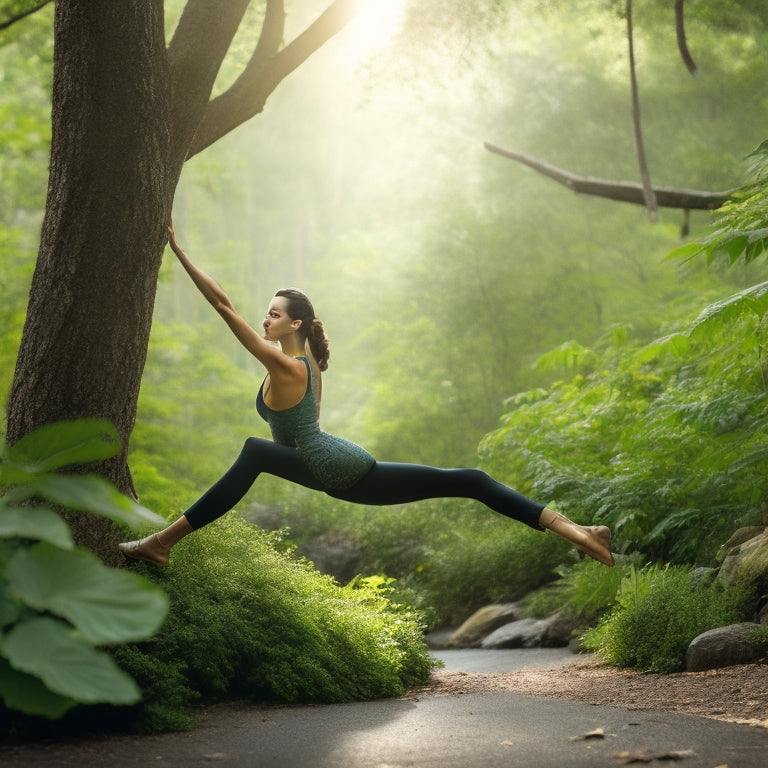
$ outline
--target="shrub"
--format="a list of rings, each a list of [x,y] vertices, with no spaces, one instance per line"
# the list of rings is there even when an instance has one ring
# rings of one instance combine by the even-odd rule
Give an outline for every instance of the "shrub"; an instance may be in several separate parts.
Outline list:
[[[690,567],[679,566],[662,568],[655,565],[640,569],[630,566],[621,583],[615,606],[596,628],[587,632],[584,638],[585,647],[603,654],[611,662],[622,667],[635,667],[641,670],[666,673],[681,670],[684,666],[686,650],[691,641],[701,633],[739,620],[741,606],[745,604],[746,597],[741,591],[723,588],[715,582],[692,580]]]
[[[165,626],[150,641],[120,649],[115,658],[139,680],[152,681],[158,668],[165,671],[162,685],[144,687],[144,702],[134,715],[144,729],[162,728],[190,701],[205,703],[241,697],[278,702],[330,702],[402,695],[406,687],[427,681],[433,664],[424,645],[419,617],[411,610],[390,601],[391,585],[387,579],[361,579],[343,588],[313,569],[309,563],[276,552],[268,535],[232,514],[180,541],[174,549],[171,566],[161,571],[152,568],[151,575],[171,597],[171,610]]]
[[[573,616],[581,619],[586,625],[595,623],[614,606],[625,568],[618,566],[610,569],[588,557],[574,565],[561,565],[557,570],[559,577],[556,581],[528,595],[524,600],[526,613],[540,619],[560,610],[564,610]]]

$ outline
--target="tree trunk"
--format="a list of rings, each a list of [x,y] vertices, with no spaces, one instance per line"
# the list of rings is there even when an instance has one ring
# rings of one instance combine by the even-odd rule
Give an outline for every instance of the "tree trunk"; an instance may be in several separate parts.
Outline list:
[[[277,85],[353,18],[361,0],[334,0],[303,33],[284,47],[284,0],[267,0],[261,37],[243,74],[229,90],[211,102],[210,96],[220,67],[250,0],[187,0],[169,47],[165,45],[163,0],[57,0],[55,10],[51,165],[40,247],[8,406],[7,439],[12,444],[39,425],[84,417],[105,417],[114,423],[122,439],[122,453],[96,469],[126,494],[136,497],[127,462],[128,441],[135,422],[139,389],[148,347],[157,281],[175,190],[185,160],[257,113]],[[69,514],[76,541],[93,550],[108,564],[117,564],[116,531],[108,521]]]
[[[64,0],[56,3],[51,163],[46,209],[38,257],[8,408],[8,440],[12,443],[37,426],[59,420],[103,416],[115,423],[123,442],[122,453],[99,470],[123,492],[135,495],[126,459],[128,440],[135,422],[138,395],[148,344],[157,278],[180,165],[171,166],[169,76],[165,55],[163,5],[161,0],[128,0]],[[79,516],[71,518],[77,541],[104,555],[112,550],[115,537],[112,526]]]

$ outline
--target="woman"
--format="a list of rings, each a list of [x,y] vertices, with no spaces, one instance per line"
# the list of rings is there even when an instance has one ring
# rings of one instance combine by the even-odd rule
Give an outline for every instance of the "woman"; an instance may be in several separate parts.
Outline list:
[[[257,411],[269,424],[274,441],[248,437],[239,458],[220,480],[169,527],[144,539],[118,545],[126,556],[163,566],[168,564],[170,550],[182,537],[223,515],[243,497],[261,472],[272,474],[343,500],[370,505],[392,505],[431,498],[454,497],[474,498],[500,513],[540,530],[548,529],[572,543],[578,550],[611,567],[615,562],[610,550],[610,530],[604,526],[582,526],[531,500],[476,469],[442,469],[414,464],[379,462],[359,446],[319,430],[319,409],[322,387],[321,372],[327,369],[329,350],[323,326],[307,297],[296,289],[279,290],[270,303],[263,325],[263,337],[241,317],[224,291],[212,278],[192,264],[176,241],[174,231],[169,226],[169,244],[199,290],[223,318],[242,345],[261,362],[268,371],[257,397]]]

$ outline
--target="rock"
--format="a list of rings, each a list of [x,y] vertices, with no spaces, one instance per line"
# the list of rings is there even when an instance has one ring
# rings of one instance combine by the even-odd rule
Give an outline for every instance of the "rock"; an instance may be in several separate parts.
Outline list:
[[[553,648],[570,646],[575,631],[586,628],[584,621],[564,611],[555,614],[547,619],[548,625],[542,635],[540,641],[540,647]]]
[[[698,584],[711,580],[716,577],[717,569],[710,567],[697,567],[690,574],[691,581]]]
[[[455,628],[442,628],[431,631],[424,635],[424,639],[425,643],[430,650],[444,650],[450,648],[449,642],[450,638],[455,631]]]
[[[736,547],[760,534],[765,530],[764,526],[748,526],[736,530],[726,542],[722,545],[718,551],[716,558],[718,562],[722,563],[729,551]]]
[[[492,604],[479,609],[471,616],[450,636],[445,647],[450,648],[466,648],[479,647],[484,638],[498,628],[515,620],[520,615],[519,606],[515,603],[506,603],[504,604]]]
[[[759,611],[757,617],[757,622],[762,625],[768,625],[768,602],[766,602]]]
[[[304,557],[313,562],[316,568],[323,573],[331,575],[338,581],[343,584],[348,582],[360,572],[360,550],[355,543],[341,534],[334,532],[328,532],[309,542],[297,550],[297,554]]]
[[[554,617],[539,620],[528,618],[509,623],[495,630],[482,641],[481,647],[485,649],[530,648],[540,646],[542,638],[547,631],[552,622]]]
[[[758,661],[764,653],[759,643],[749,641],[749,635],[761,625],[754,623],[746,622],[709,630],[696,637],[689,646],[686,653],[686,671],[693,672],[740,664],[752,663]]]
[[[751,584],[761,584],[768,583],[768,532],[761,528],[760,533],[730,548],[725,555],[717,577],[719,582],[725,585],[733,585],[738,583]],[[747,531],[751,529],[740,529]]]

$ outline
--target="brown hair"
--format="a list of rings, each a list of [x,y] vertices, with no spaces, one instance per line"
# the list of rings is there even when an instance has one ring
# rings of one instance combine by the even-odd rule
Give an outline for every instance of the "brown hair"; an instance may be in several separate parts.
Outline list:
[[[286,298],[288,302],[286,311],[291,320],[301,320],[301,324],[298,332],[303,340],[309,342],[311,351],[321,371],[326,371],[330,354],[329,349],[329,343],[321,320],[316,317],[313,307],[308,297],[296,287],[278,290],[274,296]]]

